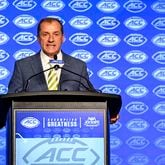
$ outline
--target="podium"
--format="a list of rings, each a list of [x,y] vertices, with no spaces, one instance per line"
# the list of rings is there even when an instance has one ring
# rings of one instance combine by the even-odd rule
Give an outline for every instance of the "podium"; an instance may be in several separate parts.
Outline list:
[[[92,164],[109,165],[109,157],[110,153],[109,148],[109,126],[110,116],[113,116],[119,113],[121,106],[121,99],[120,95],[89,92],[74,92],[64,91],[56,92],[50,91],[48,92],[30,92],[2,95],[1,94],[0,100],[1,118],[7,114],[7,142],[8,146],[7,149],[8,153],[7,164],[10,165],[52,164],[65,165],[78,164],[87,165]]]

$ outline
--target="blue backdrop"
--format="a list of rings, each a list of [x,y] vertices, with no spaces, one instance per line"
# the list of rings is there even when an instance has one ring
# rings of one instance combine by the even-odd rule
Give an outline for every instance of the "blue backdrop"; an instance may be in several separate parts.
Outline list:
[[[65,0],[16,0],[14,1],[0,0],[0,94],[5,94],[7,91],[7,87],[13,71],[14,62],[19,59],[32,55],[39,50],[39,46],[36,40],[36,27],[39,20],[44,17],[49,16],[58,17],[63,21],[66,39],[63,46],[63,50],[73,56],[81,59],[87,63],[90,79],[96,88],[101,90],[106,93],[113,93],[120,94],[123,99],[123,103],[120,115],[120,119],[117,123],[110,126],[111,138],[110,142],[111,146],[111,165],[165,165],[165,118],[164,120],[165,112],[165,65],[165,1],[163,0],[105,0]],[[5,164],[6,138],[6,128],[0,129],[0,164]]]

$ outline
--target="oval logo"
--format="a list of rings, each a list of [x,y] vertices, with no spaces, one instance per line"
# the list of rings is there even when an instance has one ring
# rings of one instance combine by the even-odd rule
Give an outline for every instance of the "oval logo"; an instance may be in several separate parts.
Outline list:
[[[8,35],[6,33],[2,32],[0,32],[0,45],[6,44],[9,40],[10,39]]]
[[[0,94],[6,94],[8,91],[8,89],[5,85],[1,84],[0,85]]]
[[[157,165],[161,165],[165,164],[165,154],[161,154],[157,156],[155,160],[155,162]]]
[[[117,122],[113,124],[110,124],[110,128],[111,132],[115,132],[119,130],[121,127],[122,126],[120,122]]]
[[[154,55],[153,53],[152,59],[156,62],[161,64],[165,64],[165,51],[160,51],[156,52]]]
[[[165,148],[165,136],[161,136],[155,140],[155,146],[159,148],[164,150]]]
[[[109,81],[118,79],[119,78],[121,74],[119,70],[113,67],[105,67],[103,68],[97,72],[97,74],[101,79]]]
[[[164,43],[165,39],[165,34],[157,34],[159,35],[155,35],[151,40],[154,45],[160,47],[165,47],[165,41]]]
[[[159,17],[155,19],[154,19],[151,24],[154,25],[152,26],[159,30],[165,30],[165,17]]]
[[[8,54],[5,50],[0,49],[0,62],[3,62],[8,59],[10,55],[9,56],[9,52]]]
[[[107,84],[104,85],[99,88],[103,93],[108,93],[113,94],[111,93],[116,94],[120,94],[121,93],[121,89],[115,85]]]
[[[33,51],[29,49],[21,49],[17,51],[16,51],[13,56],[15,59],[15,60],[19,60],[24,58],[27,57],[34,55],[36,52]]]
[[[161,115],[165,115],[165,101],[161,101],[163,102],[158,102],[155,106],[154,104],[153,110],[157,113]]]
[[[0,6],[0,10],[3,10],[7,8],[9,4],[10,3],[6,0],[1,0]]]
[[[121,39],[115,34],[111,33],[105,33],[101,35],[97,38],[98,43],[103,46],[107,47],[111,47],[115,46],[119,43]]]
[[[0,80],[6,79],[9,75],[10,74],[9,69],[8,71],[5,67],[1,66],[0,67]]]
[[[109,64],[117,62],[121,57],[117,52],[108,50],[104,50],[106,51],[103,51],[97,55],[97,57],[101,62]]]
[[[126,61],[127,61],[133,64],[140,64],[144,62],[148,59],[148,56],[146,55],[147,54],[139,50],[131,50],[133,51],[129,51],[125,56]]]
[[[156,121],[153,125],[156,129],[157,131],[161,132],[165,132],[165,120],[163,119]]]
[[[157,1],[155,2],[151,5],[151,8],[156,12],[161,13],[165,13],[165,2],[163,1]]]
[[[153,90],[153,93],[157,96],[161,98],[165,98],[165,85],[160,85],[156,86]]]
[[[118,137],[114,136],[110,136],[110,148],[113,149],[119,148],[122,144],[122,142]]]
[[[37,119],[33,117],[27,117],[21,120],[21,125],[25,127],[25,128],[29,128],[29,129],[38,127],[40,123],[41,122]]]
[[[2,15],[0,15],[0,27],[4,27],[5,26],[9,23],[9,19],[6,17]]]
[[[153,72],[152,74],[154,78],[160,81],[165,81],[165,67],[160,67],[162,68],[158,68],[154,71]]]

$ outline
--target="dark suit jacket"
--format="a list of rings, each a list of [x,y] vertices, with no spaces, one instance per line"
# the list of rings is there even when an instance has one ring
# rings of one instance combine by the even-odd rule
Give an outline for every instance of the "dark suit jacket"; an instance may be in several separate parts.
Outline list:
[[[8,93],[15,93],[25,91],[47,91],[48,89],[44,74],[41,62],[40,54],[38,52],[37,54],[17,61],[16,60],[13,75],[9,83],[8,89]],[[74,91],[86,91],[90,88],[91,88],[88,83],[89,79],[89,76],[88,76],[86,64],[82,61],[78,59],[72,57],[64,53],[63,52],[64,69],[61,70],[61,74],[59,86],[59,90]],[[32,76],[36,74],[39,74],[31,78],[28,82],[27,80]],[[78,74],[78,75],[72,73],[70,72],[74,72]],[[68,70],[70,71],[65,71]]]

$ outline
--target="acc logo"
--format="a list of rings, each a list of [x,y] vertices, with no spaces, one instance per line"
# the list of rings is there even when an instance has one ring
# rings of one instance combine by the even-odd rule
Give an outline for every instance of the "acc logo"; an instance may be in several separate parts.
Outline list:
[[[108,47],[112,47],[116,45],[120,42],[120,38],[116,35],[112,33],[105,33],[101,35],[97,38],[98,43],[102,45],[103,46]]]
[[[125,109],[130,113],[134,115],[140,115],[144,113],[148,110],[148,106],[144,103],[142,102],[135,101],[131,102],[125,106]]]
[[[13,38],[13,40],[15,40],[18,44],[23,45],[29,45],[33,43],[37,40],[37,37],[32,34],[33,33],[27,32],[20,32],[16,34]]]
[[[41,4],[42,7],[46,10],[52,12],[56,12],[62,10],[65,6],[66,5],[62,2],[64,1],[58,0],[44,0]]]
[[[165,136],[163,136],[159,137],[159,138],[155,140],[155,146],[161,149],[165,149]]]
[[[155,36],[154,36],[151,41],[152,41],[154,45],[161,47],[165,47],[165,41],[164,43],[165,39],[165,34],[159,34]]]
[[[134,47],[143,45],[147,42],[147,38],[145,37],[141,34],[130,34],[124,38],[124,41],[129,45],[134,46]]]
[[[33,117],[27,117],[21,120],[21,125],[25,127],[25,128],[29,128],[29,129],[38,127],[40,123],[41,122],[37,119]]]
[[[111,124],[110,127],[111,132],[113,132],[118,131],[121,127],[122,126],[120,122],[116,122],[115,124]]]
[[[102,164],[102,160],[98,154],[98,151],[94,148],[92,148],[82,141],[78,139],[74,138],[73,139],[69,138],[49,138],[45,140],[43,140],[38,142],[38,144],[32,144],[32,145],[28,151],[22,156],[23,158],[21,164],[41,164],[45,165],[52,164],[62,164],[60,165],[67,164],[73,165],[76,164]]]
[[[165,51],[159,51],[155,53],[152,57],[152,59],[156,60],[154,61],[161,64],[165,64]]]
[[[16,51],[13,56],[16,60],[19,60],[24,58],[27,57],[31,56],[35,54],[35,52],[29,49],[21,49],[17,51]]]
[[[165,67],[160,67],[162,68],[159,68],[154,71],[153,70],[152,76],[153,74],[153,77],[160,81],[165,81]]]
[[[135,118],[129,121],[128,122],[126,125],[128,129],[135,132],[139,132],[146,131],[147,128],[148,130],[149,124],[149,123],[143,119],[139,118]]]
[[[29,15],[22,14],[24,15],[20,15],[16,17],[13,21],[14,24],[18,27],[25,29],[30,28],[36,25],[37,21],[33,16]]]
[[[156,18],[155,20],[153,20],[151,24],[157,29],[160,30],[165,30],[165,17],[160,17]]]
[[[0,85],[0,94],[6,94],[8,91],[8,89],[5,85],[1,84]]]
[[[2,32],[0,32],[0,45],[2,45],[8,42],[9,38],[10,39],[8,35]]]
[[[163,1],[157,1],[151,5],[151,8],[155,11],[159,13],[165,13],[165,2]]]
[[[89,2],[87,1],[89,0],[73,0],[69,3],[69,7],[73,10],[79,12],[83,12],[89,10],[92,6],[93,5]]]
[[[81,49],[79,50],[73,51],[71,54],[71,56],[82,60],[83,61],[88,62],[92,60],[93,56],[90,52],[86,50]]]
[[[165,85],[160,85],[158,86],[153,89],[153,93],[157,96],[161,98],[165,98]]]
[[[74,44],[78,46],[82,46],[87,45],[93,40],[91,36],[90,36],[86,33],[76,33],[74,34],[70,37],[69,38],[70,41]]]
[[[103,17],[98,20],[97,23],[101,28],[108,30],[114,29],[120,25],[120,23],[115,17],[111,17],[107,16],[105,17]]]
[[[1,0],[0,5],[0,10],[3,10],[8,7],[9,4],[7,0]]]
[[[134,13],[138,13],[142,11],[146,8],[146,4],[144,3],[140,0],[132,0],[134,1],[131,0],[127,1],[124,5],[124,9],[125,7],[127,11]]]
[[[103,93],[109,93],[120,94],[121,93],[121,89],[119,88],[115,85],[106,84],[108,85],[104,85],[99,88]]]
[[[136,98],[140,98],[146,96],[148,92],[148,89],[144,86],[140,84],[134,84],[129,86],[128,86],[125,91],[128,96]]]
[[[126,77],[132,80],[141,80],[145,78],[148,74],[147,71],[146,72],[143,68],[137,67],[131,67],[133,68],[128,68],[130,69],[126,70],[124,74],[126,75]]]
[[[73,17],[69,22],[71,26],[77,29],[80,29],[81,30],[89,28],[93,23],[91,19],[85,16],[75,16],[77,17]]]
[[[165,154],[160,154],[162,155],[157,156],[155,160],[155,161],[157,165],[161,165],[165,164]]]
[[[116,11],[120,8],[120,5],[114,0],[108,1],[110,0],[102,0],[96,4],[96,7],[101,11],[107,13],[112,13]]]
[[[149,158],[145,155],[140,153],[136,153],[134,154],[128,158],[128,164],[131,165],[141,165],[139,164],[143,165],[141,164],[146,165],[147,165],[149,161]]]
[[[108,64],[117,62],[121,57],[117,52],[108,50],[106,50],[102,52],[97,55],[97,57],[101,62],[106,63]]]
[[[163,119],[161,120],[157,120],[159,121],[155,122],[153,126],[157,129],[157,131],[161,132],[165,132],[165,120]]]
[[[163,102],[158,102],[153,108],[153,109],[155,112],[160,114],[161,115],[165,115],[165,101],[161,101]]]
[[[113,67],[106,67],[102,68],[99,72],[98,70],[97,74],[101,79],[109,81],[118,79],[119,78],[121,74],[120,71]]]
[[[110,159],[110,163],[113,165],[120,165],[122,162],[123,161],[118,155],[111,153]]]
[[[133,51],[129,51],[125,56],[125,59],[129,62],[133,64],[140,64],[144,62],[148,59],[148,56],[146,55],[147,54],[139,50],[131,50]]]
[[[122,144],[122,142],[118,137],[114,136],[110,136],[110,148],[113,149],[119,148]]]
[[[141,136],[133,136],[129,138],[126,142],[129,147],[135,149],[142,149],[146,148],[146,147],[149,143],[149,141],[145,138]]]
[[[34,0],[15,0],[13,3],[14,6],[18,9],[24,11],[28,11],[33,9],[37,4]]]
[[[0,49],[0,62],[2,62],[9,58],[10,55],[4,50]]]
[[[7,69],[1,66],[0,67],[0,80],[7,78],[10,73]]]
[[[125,20],[124,23],[127,28],[133,30],[140,30],[144,28],[147,24],[147,23],[143,18],[135,16],[131,17]]]
[[[6,26],[9,22],[9,21],[5,16],[1,15],[0,16],[0,27],[2,27]]]

